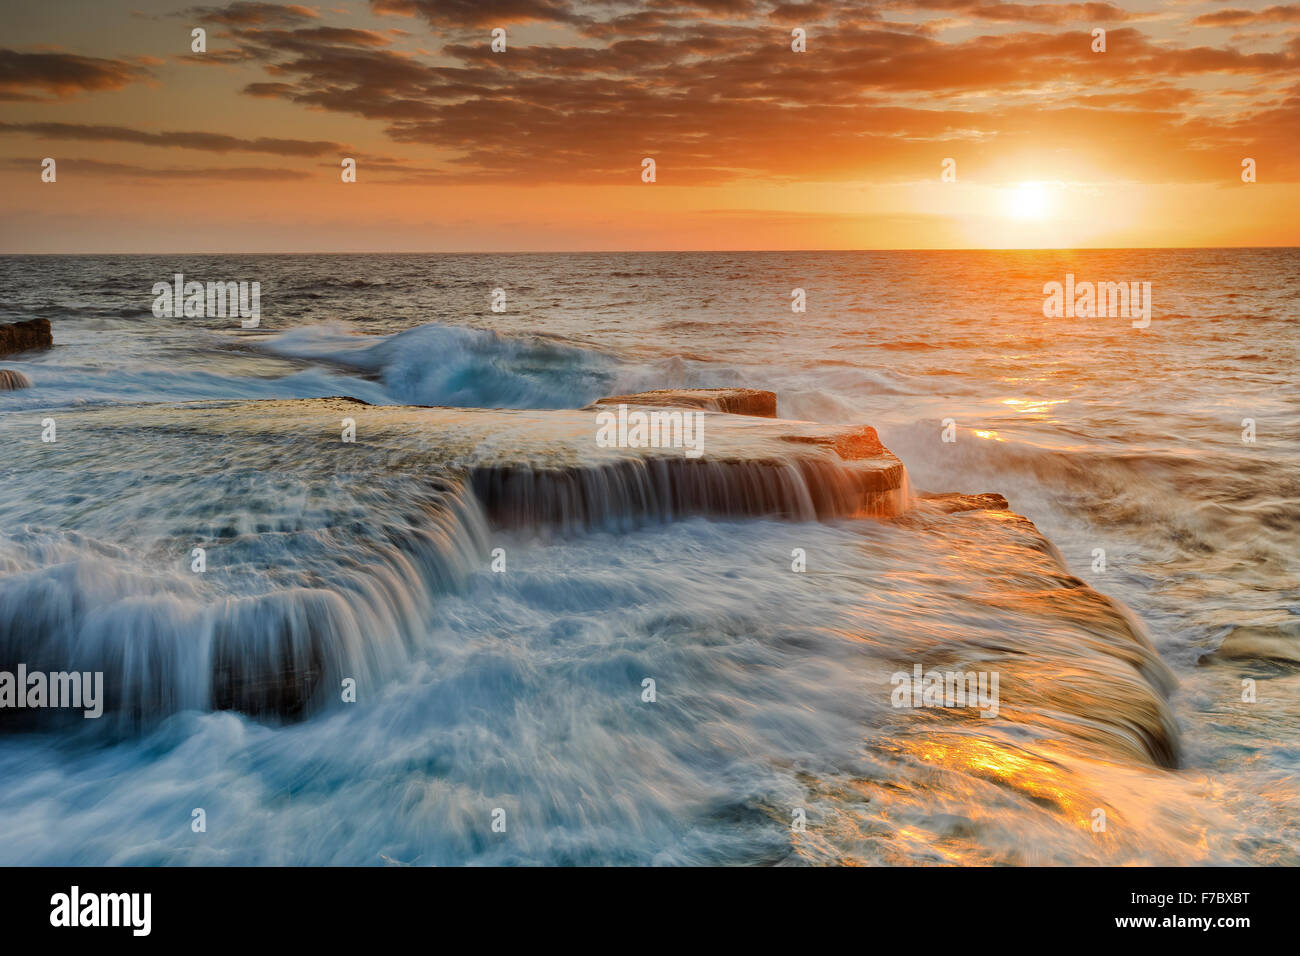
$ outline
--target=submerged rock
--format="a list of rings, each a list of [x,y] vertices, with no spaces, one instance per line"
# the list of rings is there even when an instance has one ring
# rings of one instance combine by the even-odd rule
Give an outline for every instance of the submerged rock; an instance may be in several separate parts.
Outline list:
[[[51,348],[53,344],[50,322],[44,318],[21,321],[14,323],[0,324],[0,356],[31,350]]]
[[[0,391],[23,389],[31,387],[31,380],[26,376],[20,372],[7,369],[0,369]]]
[[[1232,628],[1215,651],[1200,658],[1202,664],[1226,660],[1246,660],[1269,661],[1295,665],[1300,663],[1300,621],[1293,620],[1270,625],[1240,625]]]
[[[1071,574],[1059,552],[1031,521],[992,502],[1001,496],[938,495],[938,507],[917,506],[896,523],[942,541],[948,556],[940,565],[900,553],[891,563],[891,573],[901,581],[938,577],[948,600],[938,607],[906,606],[887,611],[907,623],[895,637],[898,656],[944,671],[991,671],[1001,674],[999,719],[1045,741],[1071,739],[1073,752],[1104,760],[1125,759],[1168,767],[1177,767],[1180,750],[1178,729],[1167,701],[1177,682],[1136,619],[1126,608]],[[963,734],[971,722],[984,723],[974,712],[941,708],[924,712],[913,747],[926,762],[970,759],[953,737],[955,749],[940,756],[936,734]],[[984,741],[977,767],[1033,787],[1034,779],[1023,745]],[[1003,622],[1004,633],[994,637],[974,624],[991,620]]]

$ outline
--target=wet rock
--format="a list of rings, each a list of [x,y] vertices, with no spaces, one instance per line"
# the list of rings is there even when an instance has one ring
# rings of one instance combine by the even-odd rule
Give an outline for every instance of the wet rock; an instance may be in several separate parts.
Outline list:
[[[20,372],[7,369],[0,369],[0,391],[17,390],[31,387],[31,380],[26,376]]]
[[[0,356],[37,349],[47,349],[53,346],[51,327],[48,319],[33,319],[14,323],[0,324]]]
[[[879,441],[874,429],[704,412],[699,457],[689,457],[681,447],[610,447],[597,444],[597,410],[519,410],[375,406],[345,398],[192,403],[87,412],[87,427],[111,427],[137,434],[141,446],[181,433],[214,441],[249,439],[249,445],[271,449],[288,461],[313,461],[322,469],[369,467],[432,478],[452,473],[467,477],[489,518],[503,526],[578,529],[610,524],[624,526],[698,515],[772,517],[807,520],[866,515],[886,517],[906,511],[905,468]],[[355,423],[356,443],[340,441],[341,422]]]
[[[915,497],[914,504],[919,510],[932,511],[945,514],[979,510],[1009,510],[1009,504],[1006,498],[1000,494],[994,493],[973,494],[920,492]]]
[[[1202,663],[1229,660],[1253,660],[1278,662],[1288,664],[1300,664],[1300,622],[1293,621],[1272,625],[1245,625],[1234,627],[1224,638],[1217,650],[1201,659]]]
[[[663,389],[601,398],[590,407],[624,404],[657,407],[691,408],[758,417],[775,418],[777,406],[775,392],[744,388],[720,388],[716,389]]]

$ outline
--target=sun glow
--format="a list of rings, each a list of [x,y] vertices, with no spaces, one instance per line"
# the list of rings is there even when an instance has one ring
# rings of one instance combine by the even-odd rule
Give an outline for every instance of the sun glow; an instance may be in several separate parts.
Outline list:
[[[1025,182],[1007,190],[1004,197],[1004,213],[1012,218],[1026,220],[1037,220],[1045,218],[1050,210],[1050,199],[1047,187],[1043,183]]]

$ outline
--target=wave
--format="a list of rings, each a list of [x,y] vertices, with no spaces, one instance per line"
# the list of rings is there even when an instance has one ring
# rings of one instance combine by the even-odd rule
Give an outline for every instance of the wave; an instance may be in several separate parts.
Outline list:
[[[578,408],[608,392],[620,366],[618,359],[607,353],[570,345],[539,335],[506,336],[490,330],[430,323],[383,337],[356,335],[337,322],[288,330],[260,345],[280,356],[332,363],[360,371],[381,381],[396,403],[412,405],[497,408]]]

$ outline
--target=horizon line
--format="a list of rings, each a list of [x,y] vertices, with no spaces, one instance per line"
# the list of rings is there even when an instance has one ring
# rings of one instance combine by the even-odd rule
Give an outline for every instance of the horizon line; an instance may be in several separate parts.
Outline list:
[[[202,251],[156,251],[114,252],[110,251],[22,252],[0,251],[0,258],[52,256],[284,256],[467,255],[602,255],[673,254],[831,253],[916,252],[1048,252],[1271,250],[1300,249],[1300,244],[1289,245],[1167,246],[963,247],[864,248],[860,247],[808,248],[681,249],[575,249],[553,250],[362,250]]]

